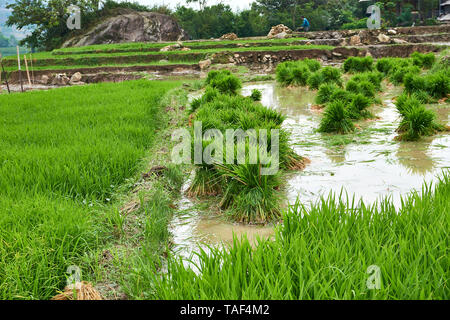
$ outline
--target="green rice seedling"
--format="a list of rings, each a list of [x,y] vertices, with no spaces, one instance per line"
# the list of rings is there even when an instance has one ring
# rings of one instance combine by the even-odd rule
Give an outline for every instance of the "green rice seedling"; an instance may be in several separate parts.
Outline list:
[[[222,177],[213,166],[205,166],[198,166],[195,172],[195,176],[192,182],[186,192],[189,197],[198,197],[215,196],[221,193],[223,185],[223,181]]]
[[[97,250],[104,240],[110,238],[113,231],[107,228],[113,224],[122,231],[123,220],[117,217],[117,209],[108,207],[121,189],[125,188],[129,179],[136,175],[142,166],[141,160],[149,149],[155,145],[156,131],[165,129],[168,120],[164,111],[167,106],[167,95],[182,84],[181,82],[153,81],[142,80],[117,83],[106,83],[55,89],[50,91],[36,91],[0,96],[0,117],[4,122],[0,131],[0,219],[0,298],[5,299],[49,299],[66,285],[67,267],[71,265],[81,265],[88,252]]]
[[[223,70],[213,70],[209,72],[208,73],[207,77],[205,80],[205,84],[208,85],[212,84],[213,80],[224,77],[224,76],[228,76],[232,75],[231,71],[230,71],[226,69],[221,69]]]
[[[385,75],[388,75],[394,66],[395,64],[394,60],[391,58],[382,58],[377,60],[376,67],[377,70]]]
[[[357,82],[367,81],[373,84],[374,86],[377,91],[381,91],[381,83],[383,79],[383,73],[375,71],[371,72],[366,72],[358,74],[352,77],[351,80],[353,80]]]
[[[335,91],[339,89],[335,84],[331,83],[325,83],[327,84],[322,84],[319,88],[318,93],[316,97],[316,103],[320,104],[324,104],[330,101],[332,96]]]
[[[445,72],[439,72],[428,75],[425,79],[425,87],[428,94],[433,97],[437,99],[443,98],[447,96],[450,92],[450,78],[449,74]],[[408,89],[412,91],[412,88]],[[413,87],[416,89],[416,86]],[[419,91],[421,90],[416,90]]]
[[[418,100],[423,104],[435,103],[436,101],[436,99],[432,97],[424,90],[420,90],[413,93],[412,96]]]
[[[338,68],[328,66],[323,68],[320,72],[323,79],[323,82],[328,83],[335,83],[339,86],[341,86],[342,85],[341,72]]]
[[[404,80],[405,90],[407,93],[412,94],[415,92],[423,90],[427,90],[427,84],[426,79],[427,78],[409,73],[404,76]]]
[[[350,72],[354,73],[361,72],[372,71],[374,62],[372,57],[350,57],[345,60],[343,67],[346,73]]]
[[[421,103],[416,97],[412,96],[409,95],[404,92],[403,94],[398,97],[395,103],[395,104],[400,115],[404,117],[408,110],[413,108],[418,107],[422,104]]]
[[[292,83],[293,77],[293,76],[289,67],[287,63],[281,63],[277,65],[276,72],[276,80],[283,86],[288,86]]]
[[[324,82],[321,72],[313,72],[309,77],[307,83],[310,88],[314,90],[319,89],[320,85]]]
[[[352,79],[348,81],[346,85],[346,90],[353,93],[358,93],[360,92],[360,88],[359,84],[356,80]]]
[[[277,220],[281,217],[280,206],[281,194],[278,188],[280,184],[279,175],[261,175],[261,164],[246,164],[244,165],[226,165],[218,166],[218,170],[227,178],[227,186],[220,204],[223,208],[228,209],[231,216],[235,221],[250,223],[266,223],[269,221]]]
[[[348,196],[330,194],[310,206],[305,206],[299,202],[283,211],[283,223],[276,229],[273,239],[261,239],[254,244],[246,238],[235,238],[231,245],[223,247],[211,247],[206,250],[200,250],[196,256],[198,273],[178,257],[170,257],[167,266],[167,273],[148,272],[153,280],[151,285],[141,287],[139,292],[153,299],[220,300],[310,300],[390,300],[446,300],[450,297],[446,281],[448,274],[448,237],[450,202],[450,177],[447,169],[435,185],[424,184],[421,190],[409,194],[402,199],[400,207],[396,208],[390,198],[371,204],[355,200]],[[367,271],[371,265],[379,266],[380,286],[376,291],[365,285],[370,276]]]
[[[316,60],[312,59],[305,59],[301,61],[308,67],[311,72],[315,72],[320,70],[321,66],[320,62]]]
[[[355,120],[372,118],[373,114],[369,111],[366,109],[370,106],[371,102],[371,99],[361,94],[355,94],[352,101],[348,108],[349,117]]]
[[[209,84],[212,87],[217,89],[221,94],[236,95],[238,91],[238,90],[242,88],[242,84],[240,79],[237,77],[233,75],[224,75],[222,76],[218,76],[213,78]]]
[[[295,86],[306,86],[308,79],[309,78],[311,73],[309,69],[305,66],[297,66],[292,69],[292,80],[291,84]]]
[[[319,127],[319,132],[327,132],[329,133],[334,132],[344,134],[354,131],[354,126],[349,116],[346,106],[345,102],[338,100],[330,103],[326,108]]]
[[[418,52],[414,52],[411,56],[414,65],[419,66],[417,67],[428,69],[432,68],[432,67],[436,61],[436,57],[433,53],[423,54]]]
[[[330,98],[331,103],[332,102],[336,101],[340,101],[344,102],[345,105],[348,105],[352,101],[354,93],[350,92],[340,88],[334,90]]]
[[[365,96],[370,98],[374,98],[375,96],[375,87],[371,82],[367,81],[361,81],[359,84],[359,92]]]
[[[416,106],[404,109],[404,113],[403,118],[399,126],[398,130],[401,134],[401,140],[408,141],[414,141],[418,140],[421,136],[425,136],[433,134],[435,126],[434,124],[434,120],[436,116],[434,112],[426,109],[423,105],[418,105],[420,106]]]
[[[255,90],[252,90],[251,97],[253,101],[261,101],[262,95],[261,91],[257,89],[253,89]]]
[[[404,67],[398,67],[394,68],[390,75],[389,79],[393,84],[398,85],[403,84],[407,75],[418,75],[420,72],[420,68],[416,66],[406,66]]]

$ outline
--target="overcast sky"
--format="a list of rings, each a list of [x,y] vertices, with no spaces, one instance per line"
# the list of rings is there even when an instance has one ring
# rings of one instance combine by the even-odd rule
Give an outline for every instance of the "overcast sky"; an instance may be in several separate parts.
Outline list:
[[[230,5],[231,8],[236,11],[246,9],[250,7],[250,4],[255,0],[207,0],[207,5],[212,5],[221,2]],[[134,0],[142,4],[152,6],[156,4],[157,5],[163,4],[167,5],[172,8],[176,8],[177,4],[187,5],[185,0]],[[199,8],[198,3],[193,3],[195,4],[188,5],[194,8]]]

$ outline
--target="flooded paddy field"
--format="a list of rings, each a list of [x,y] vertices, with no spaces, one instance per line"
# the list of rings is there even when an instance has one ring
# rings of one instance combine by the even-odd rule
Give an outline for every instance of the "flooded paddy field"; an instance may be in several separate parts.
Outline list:
[[[398,112],[393,102],[403,89],[383,82],[383,91],[378,95],[383,104],[371,107],[376,119],[357,122],[360,129],[351,134],[343,135],[333,135],[316,132],[323,114],[314,107],[316,92],[303,88],[282,88],[274,82],[244,84],[242,91],[243,96],[249,96],[255,88],[262,92],[262,105],[281,111],[287,117],[282,126],[291,132],[291,144],[297,153],[311,160],[304,170],[287,174],[285,192],[289,204],[294,204],[297,199],[304,205],[308,206],[328,196],[330,192],[348,194],[349,201],[362,199],[367,204],[372,204],[383,198],[390,197],[397,208],[401,206],[401,198],[406,196],[414,190],[420,192],[424,182],[430,183],[435,181],[442,171],[450,167],[450,135],[440,134],[413,142],[400,142],[395,140],[400,119]],[[232,244],[234,233],[238,238],[245,235],[254,244],[258,238],[270,238],[274,232],[274,224],[264,226],[246,225],[230,222],[225,218],[198,207],[193,200],[183,196],[180,207],[181,211],[174,219],[171,226],[171,231],[174,236],[174,251],[187,258],[197,250],[197,246],[225,244]],[[427,106],[436,112],[440,124],[450,124],[450,104],[442,103]]]

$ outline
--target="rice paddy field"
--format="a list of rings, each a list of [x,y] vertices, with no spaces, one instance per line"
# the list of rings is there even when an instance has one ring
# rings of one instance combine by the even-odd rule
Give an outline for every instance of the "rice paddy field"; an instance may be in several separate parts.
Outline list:
[[[0,299],[50,299],[65,290],[68,266],[78,266],[83,276],[104,299],[244,300],[375,299],[385,300],[420,299],[444,300],[449,298],[450,148],[450,76],[446,51],[436,54],[414,54],[407,58],[350,57],[341,64],[324,64],[312,59],[282,62],[265,81],[243,82],[243,77],[224,69],[211,70],[195,80],[142,80],[95,84],[0,95]],[[175,129],[184,128],[189,132],[188,149],[196,149],[195,122],[202,122],[201,136],[208,130],[253,129],[257,137],[277,129],[279,145],[259,145],[257,161],[221,161],[238,149],[214,152],[213,162],[175,164],[171,157],[176,141],[171,137]],[[158,54],[163,44],[120,44],[61,49],[34,55],[43,68],[95,65],[95,58]],[[303,39],[279,40],[268,48],[256,39],[241,42],[259,46],[232,48],[226,50],[278,50],[290,43],[290,50],[304,50]],[[231,41],[187,42],[190,55],[219,52],[212,46],[232,46]],[[207,139],[198,146],[203,154],[215,145]],[[278,169],[267,176],[261,172],[276,163]],[[250,138],[244,141],[244,151],[252,148]],[[370,286],[374,267],[377,287]]]

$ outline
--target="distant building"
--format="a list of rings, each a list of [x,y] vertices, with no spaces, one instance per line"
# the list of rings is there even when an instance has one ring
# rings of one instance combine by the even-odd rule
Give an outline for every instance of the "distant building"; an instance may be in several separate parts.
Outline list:
[[[438,18],[439,21],[445,23],[450,23],[450,0],[448,0],[440,4],[440,8],[441,12],[440,16]]]

